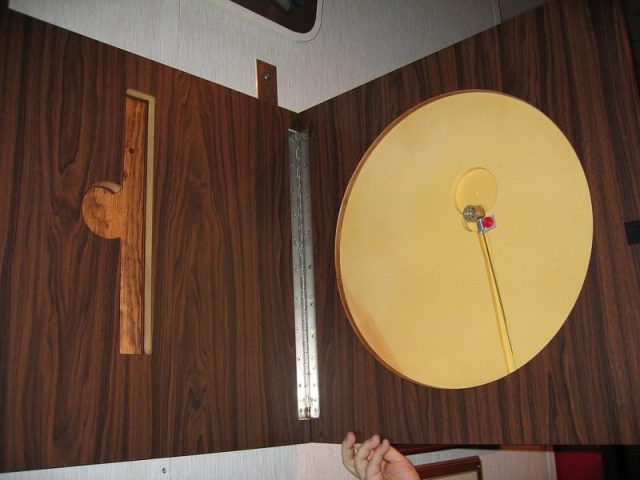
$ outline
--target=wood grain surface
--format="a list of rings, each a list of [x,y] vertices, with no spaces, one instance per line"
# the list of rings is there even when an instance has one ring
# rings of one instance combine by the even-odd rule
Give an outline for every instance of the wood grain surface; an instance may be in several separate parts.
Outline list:
[[[147,268],[151,262],[151,258],[147,258],[147,243],[152,237],[147,235],[152,218],[146,211],[147,201],[152,199],[152,192],[147,192],[147,165],[152,173],[153,149],[148,147],[149,130],[149,117],[153,115],[153,107],[147,100],[134,97],[128,94],[125,101],[124,111],[123,172],[122,185],[109,182],[96,182],[85,193],[82,200],[82,214],[85,222],[92,232],[103,238],[120,240],[119,285],[119,352],[123,354],[151,354],[151,321],[150,314],[145,307],[145,301],[150,295],[151,279],[147,277]]]
[[[309,423],[297,421],[286,132],[295,116],[290,112],[1,8],[0,13],[0,420],[0,471],[201,453],[314,441],[339,441],[348,429],[363,434],[379,432],[400,443],[492,444],[515,443],[638,443],[640,439],[640,348],[640,250],[626,244],[623,222],[640,218],[640,148],[638,96],[619,2],[569,0],[557,1],[317,106],[297,118],[297,127],[310,129],[311,143],[317,312],[322,417]],[[566,325],[542,353],[510,377],[480,388],[452,391],[419,387],[392,374],[375,361],[354,335],[338,298],[332,252],[338,208],[350,176],[367,147],[392,120],[413,105],[439,94],[467,88],[496,89],[529,101],[555,121],[572,143],[586,171],[594,207],[595,232],[593,253],[585,287]],[[119,250],[116,242],[97,238],[82,224],[82,193],[95,181],[121,178],[122,106],[127,87],[156,96],[154,241],[154,351],[152,356],[119,356],[117,341],[118,270]]]
[[[419,476],[422,479],[438,478],[448,476],[455,478],[465,473],[473,472],[476,475],[463,475],[464,478],[471,477],[478,480],[482,480],[482,470],[480,458],[476,455],[471,457],[467,457],[437,462],[419,465],[415,466]]]
[[[312,171],[317,312],[322,418],[312,421],[313,441],[338,442],[352,428],[364,436],[378,431],[399,443],[490,444],[557,444],[640,443],[640,376],[637,369],[640,364],[640,249],[626,244],[623,222],[640,217],[640,128],[637,90],[620,2],[569,0],[556,1],[466,40],[308,110],[298,118],[299,128],[309,128]],[[339,208],[349,180],[363,154],[385,127],[403,112],[428,98],[462,89],[487,89],[505,92],[529,102],[550,117],[569,138],[583,164],[591,192],[595,225],[593,252],[584,288],[565,326],[540,355],[512,375],[482,387],[459,390],[443,390],[420,387],[393,374],[376,361],[354,335],[340,302],[332,253]]]
[[[297,421],[294,322],[292,304],[287,148],[286,140],[293,113],[4,9],[0,10],[0,307],[0,471],[119,461],[308,442],[310,424]],[[156,96],[155,189],[153,253],[155,289],[153,355],[123,356],[118,354],[118,243],[95,236],[84,224],[81,214],[82,195],[93,182],[122,178],[123,108],[127,87]]]
[[[261,60],[257,58],[256,63],[256,69],[257,97],[262,101],[270,103],[274,105],[278,104],[277,72],[277,70],[275,66]]]

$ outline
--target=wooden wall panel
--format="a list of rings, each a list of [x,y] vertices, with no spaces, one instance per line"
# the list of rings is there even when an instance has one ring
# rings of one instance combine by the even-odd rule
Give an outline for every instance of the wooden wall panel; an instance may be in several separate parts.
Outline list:
[[[0,29],[0,471],[116,461],[298,443],[309,439],[309,424],[297,421],[286,133],[294,114],[191,76],[1,8]],[[81,200],[86,187],[98,180],[120,181],[125,89],[132,88],[156,96],[154,238],[153,252],[155,300],[152,356],[118,355],[118,243],[93,236],[81,219]]]
[[[400,443],[543,444],[640,443],[640,376],[637,369],[640,364],[640,249],[626,244],[623,222],[640,217],[640,128],[637,90],[619,1],[557,1],[462,42],[304,112],[298,119],[300,128],[309,128],[313,194],[317,309],[322,417],[312,423],[313,441],[339,441],[347,430],[354,429],[364,435],[379,431]],[[350,177],[367,148],[390,122],[417,103],[441,94],[462,89],[492,89],[518,96],[545,112],[565,133],[580,157],[591,189],[595,226],[593,253],[584,288],[565,326],[541,354],[508,378],[475,389],[443,390],[421,387],[397,377],[373,359],[354,334],[342,308],[337,290],[333,255],[335,230],[340,203]]]

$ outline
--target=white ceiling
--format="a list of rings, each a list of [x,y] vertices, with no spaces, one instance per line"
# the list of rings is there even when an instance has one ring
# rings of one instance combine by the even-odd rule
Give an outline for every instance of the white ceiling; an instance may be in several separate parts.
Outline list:
[[[277,66],[279,105],[296,112],[301,111],[497,24],[502,20],[544,2],[537,0],[323,0],[321,23],[316,36],[307,41],[298,41],[221,6],[220,0],[56,0],[10,0],[10,8],[253,96],[256,95],[256,58]]]

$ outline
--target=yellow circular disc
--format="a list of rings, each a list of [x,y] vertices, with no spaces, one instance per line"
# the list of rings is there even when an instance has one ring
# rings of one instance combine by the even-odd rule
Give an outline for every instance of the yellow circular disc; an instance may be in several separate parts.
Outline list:
[[[365,154],[351,179],[341,207],[336,238],[336,264],[339,290],[348,315],[358,335],[378,359],[397,374],[421,384],[443,388],[462,388],[481,385],[500,378],[529,362],[553,338],[568,316],[584,283],[592,246],[592,211],[589,190],[580,162],[566,138],[547,116],[525,102],[497,92],[466,91],[440,97],[420,105],[400,117],[383,132]],[[485,217],[486,233],[479,232],[475,220],[466,221],[462,214],[467,202]]]

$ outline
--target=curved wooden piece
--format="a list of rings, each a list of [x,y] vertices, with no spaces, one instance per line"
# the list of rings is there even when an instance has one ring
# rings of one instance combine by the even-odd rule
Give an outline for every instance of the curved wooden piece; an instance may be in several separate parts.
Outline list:
[[[82,212],[85,222],[92,232],[103,238],[120,240],[120,353],[127,354],[151,353],[151,243],[153,128],[153,109],[155,100],[151,97],[128,90],[126,99],[122,186],[105,180],[91,186],[85,193],[82,203]]]
[[[118,194],[122,186],[112,182],[105,181],[95,183],[85,192],[82,203],[82,212],[84,221],[92,232],[101,237],[109,239],[116,239],[122,237],[124,228],[122,220],[124,216],[123,207],[122,196]]]

